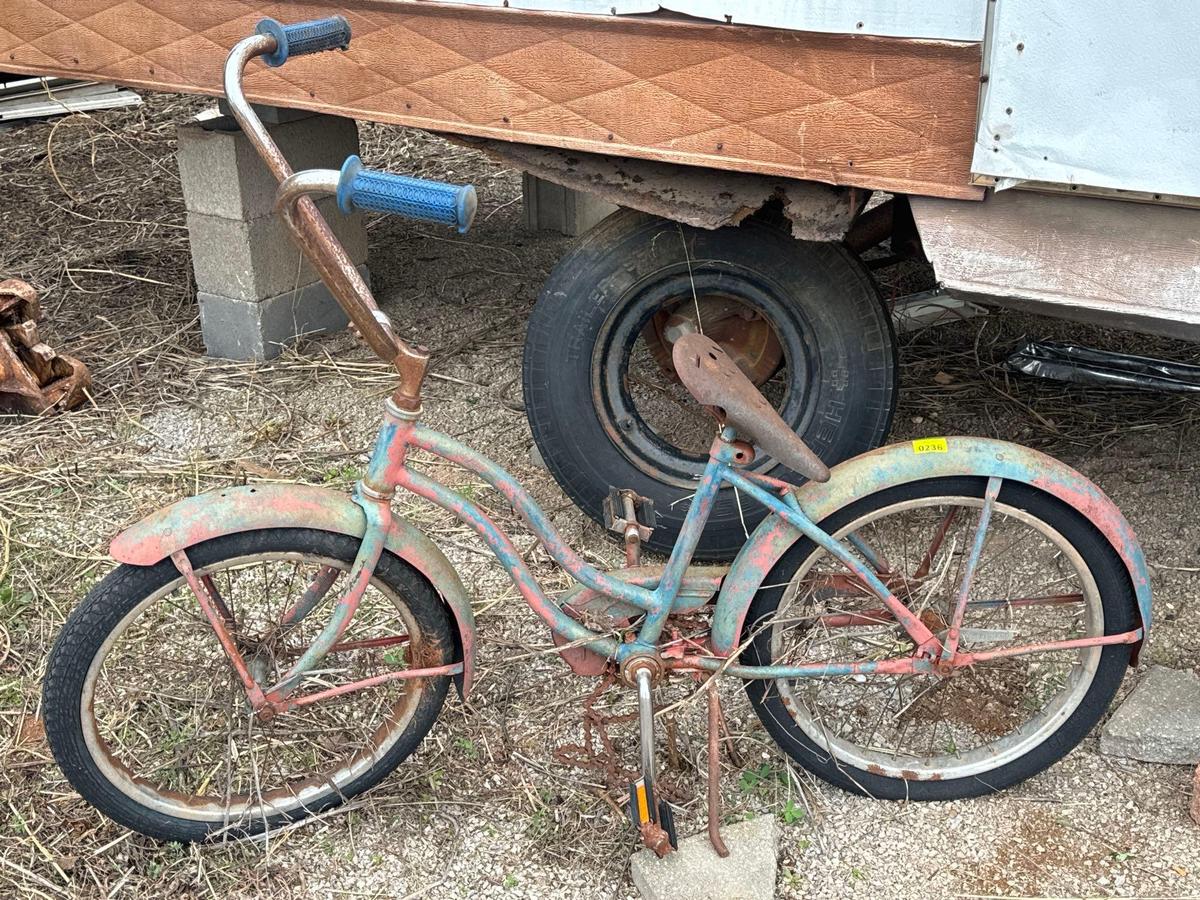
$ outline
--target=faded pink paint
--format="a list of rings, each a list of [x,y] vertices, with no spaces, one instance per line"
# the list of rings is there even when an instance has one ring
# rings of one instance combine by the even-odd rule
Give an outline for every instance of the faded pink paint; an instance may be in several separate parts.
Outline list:
[[[304,527],[362,538],[365,522],[364,513],[349,496],[312,485],[292,484],[264,484],[230,488],[185,498],[144,518],[121,533],[110,545],[110,553],[121,563],[144,566],[155,565],[176,551],[227,534],[274,528]],[[416,568],[430,583],[454,616],[463,652],[462,695],[469,696],[475,667],[476,641],[474,619],[468,595],[451,563],[429,538],[405,520],[394,516],[387,542],[387,550]]]
[[[1001,477],[1042,489],[1085,515],[1104,536],[1124,563],[1136,594],[1143,635],[1148,635],[1150,623],[1149,581],[1135,534],[1117,507],[1100,489],[1070,467],[1042,453],[1010,443],[983,438],[949,437],[947,453],[914,454],[911,443],[897,443],[859,456],[836,466],[831,481],[823,484],[810,482],[796,489],[796,499],[812,521],[819,523],[840,509],[883,488],[930,478],[953,476]],[[749,606],[760,581],[801,534],[774,515],[763,521],[736,559],[718,599],[718,616],[732,617],[735,628],[713,644],[717,654],[728,655],[737,645]],[[1132,662],[1136,662],[1141,643],[1135,646]]]
[[[918,671],[917,662],[921,663],[928,667],[929,659],[915,655],[906,657],[876,661],[863,661],[851,663],[816,663],[790,667],[801,673],[809,672],[815,675],[821,674],[831,665],[848,666],[850,675],[861,673],[889,675],[906,675]],[[677,658],[670,658],[664,661],[665,667],[672,670],[709,671],[700,660],[708,658],[711,662],[712,657],[701,657],[693,655],[687,655]]]
[[[395,681],[459,674],[462,670],[462,662],[436,667],[402,670],[386,673],[310,694],[292,698],[284,698],[270,702],[272,706],[279,714],[293,708],[303,706],[363,689]]]
[[[992,651],[964,652],[956,652],[948,664],[955,669],[973,665],[979,662],[1034,653],[1088,648],[1088,647],[1138,643],[1143,637],[1143,632],[1140,628],[1118,634],[1026,645]]]
[[[257,712],[268,704],[264,693],[250,672],[241,653],[237,648],[236,643],[229,631],[225,620],[217,610],[213,599],[202,582],[196,575],[186,554],[182,549],[172,554],[172,560],[190,587],[232,666],[242,683],[252,708]]]

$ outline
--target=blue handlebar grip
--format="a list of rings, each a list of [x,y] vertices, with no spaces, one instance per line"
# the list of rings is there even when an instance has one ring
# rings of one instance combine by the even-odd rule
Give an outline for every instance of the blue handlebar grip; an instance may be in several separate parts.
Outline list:
[[[351,39],[350,23],[343,16],[333,16],[329,18],[285,25],[269,18],[261,20],[256,27],[256,33],[270,35],[276,38],[276,48],[274,52],[263,57],[268,66],[277,67],[283,65],[289,57],[335,49],[347,49]]]
[[[337,190],[337,201],[342,212],[347,214],[357,209],[397,214],[411,219],[454,226],[463,234],[469,229],[477,208],[477,196],[473,186],[463,186],[419,179],[367,169],[362,164],[358,156],[350,156],[342,167]]]

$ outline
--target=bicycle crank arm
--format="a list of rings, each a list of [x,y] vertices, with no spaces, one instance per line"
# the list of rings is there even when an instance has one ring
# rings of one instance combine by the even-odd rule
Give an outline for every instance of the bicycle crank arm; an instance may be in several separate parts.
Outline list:
[[[629,812],[631,820],[640,833],[643,844],[661,858],[677,848],[678,844],[671,807],[667,802],[656,798],[655,785],[656,777],[652,675],[649,668],[639,668],[636,673],[639,714],[639,731],[641,751],[641,776],[630,785]]]

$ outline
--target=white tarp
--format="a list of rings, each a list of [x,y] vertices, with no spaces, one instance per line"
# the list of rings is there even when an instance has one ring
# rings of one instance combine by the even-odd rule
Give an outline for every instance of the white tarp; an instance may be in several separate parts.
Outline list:
[[[976,42],[983,40],[988,0],[855,0],[851,3],[844,0],[664,0],[658,3],[647,0],[452,0],[472,5],[603,15],[624,15],[668,11],[721,22],[808,31]]]
[[[1200,197],[1200,1],[1131,3],[1126,0],[1099,0],[1086,4],[1062,0],[1001,0],[995,7],[985,68],[988,77],[983,94],[972,171],[1001,178]]]

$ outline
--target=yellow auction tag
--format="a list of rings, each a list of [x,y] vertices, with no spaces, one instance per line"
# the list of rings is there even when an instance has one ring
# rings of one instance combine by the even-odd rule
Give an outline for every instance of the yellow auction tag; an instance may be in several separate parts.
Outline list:
[[[948,452],[948,445],[946,439],[942,437],[935,438],[925,438],[912,441],[913,452],[917,454],[930,453],[944,453]]]

